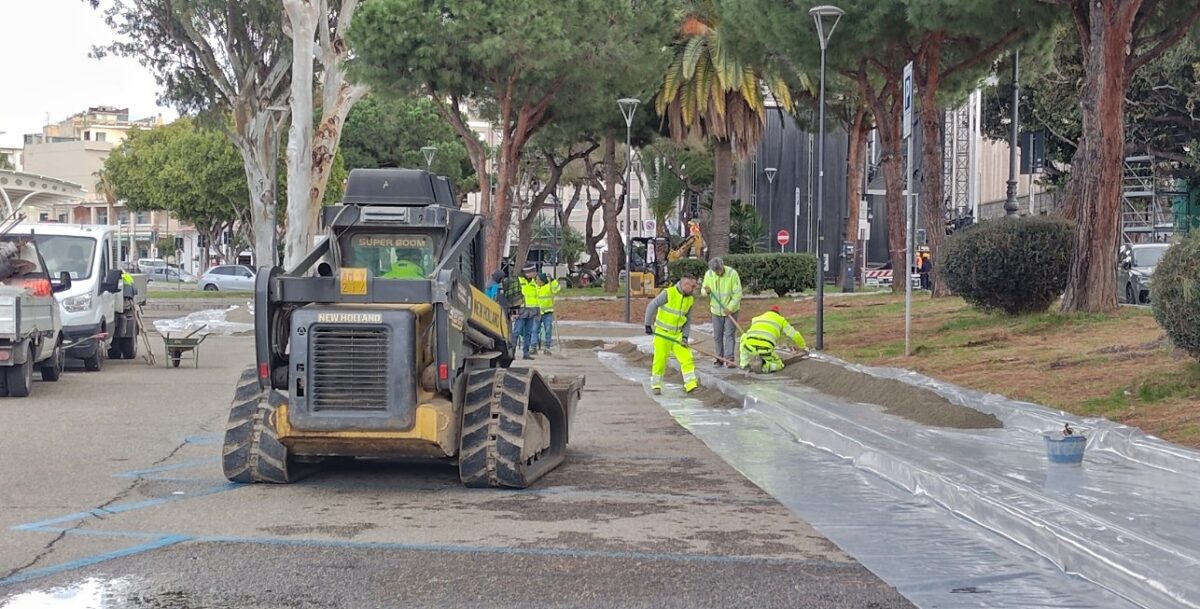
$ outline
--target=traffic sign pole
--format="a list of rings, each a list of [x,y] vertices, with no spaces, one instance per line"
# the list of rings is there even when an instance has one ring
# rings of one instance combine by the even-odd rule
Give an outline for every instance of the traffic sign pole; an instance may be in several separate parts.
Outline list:
[[[912,196],[913,192],[912,171],[914,148],[912,133],[913,99],[913,65],[910,61],[904,68],[903,77],[903,135],[907,142],[906,177],[905,205],[906,211],[906,252],[903,269],[893,269],[893,281],[903,279],[906,287],[905,296],[905,356],[911,356],[912,284],[910,266],[913,259],[913,213]]]

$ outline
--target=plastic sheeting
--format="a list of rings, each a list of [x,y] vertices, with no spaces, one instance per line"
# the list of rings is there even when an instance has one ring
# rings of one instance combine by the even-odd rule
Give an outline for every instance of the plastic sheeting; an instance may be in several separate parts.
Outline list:
[[[1077,418],[1039,406],[963,389],[903,370],[868,368],[817,356],[862,372],[926,387],[957,403],[996,415],[1005,429],[971,430],[931,428],[885,414],[877,407],[840,401],[781,377],[748,382],[738,373],[700,371],[703,380],[744,401],[743,411],[722,411],[668,404],[677,418],[736,467],[921,606],[930,607],[1200,607],[1200,466],[1200,454],[1104,420]],[[1089,434],[1089,446],[1083,466],[1049,465],[1041,433],[1060,428],[1065,421]],[[613,354],[601,354],[605,362],[629,377],[644,381],[645,371],[634,370]],[[825,451],[823,462],[795,442]]]
[[[168,319],[160,319],[153,322],[155,329],[161,334],[187,334],[200,328],[196,335],[212,335],[229,336],[251,332],[254,328],[253,323],[229,321],[230,314],[243,308],[235,305],[224,309],[212,309],[193,312],[184,317]]]

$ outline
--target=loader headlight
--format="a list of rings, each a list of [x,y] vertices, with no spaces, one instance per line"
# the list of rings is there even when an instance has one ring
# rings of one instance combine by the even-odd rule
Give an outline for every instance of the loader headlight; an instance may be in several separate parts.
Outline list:
[[[92,307],[93,299],[92,294],[84,294],[67,298],[61,301],[63,308],[68,312],[75,313],[87,311]]]

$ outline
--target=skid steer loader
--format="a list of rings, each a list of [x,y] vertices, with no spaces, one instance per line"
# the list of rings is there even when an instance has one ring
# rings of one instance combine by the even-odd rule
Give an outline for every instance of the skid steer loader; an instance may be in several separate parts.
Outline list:
[[[471,487],[525,488],[564,460],[569,431],[584,379],[543,378],[536,370],[510,367],[513,357],[505,312],[481,291],[485,276],[483,218],[460,210],[447,180],[423,171],[398,169],[356,169],[350,173],[343,204],[322,208],[321,227],[327,236],[293,269],[262,267],[256,277],[255,308],[256,365],[243,374],[232,404],[223,447],[223,470],[230,481],[289,483],[329,456],[393,459],[432,458],[456,461],[462,482]]]

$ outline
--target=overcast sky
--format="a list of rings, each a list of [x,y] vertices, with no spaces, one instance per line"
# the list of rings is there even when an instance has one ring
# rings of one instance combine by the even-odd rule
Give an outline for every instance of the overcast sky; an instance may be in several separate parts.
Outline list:
[[[100,60],[91,59],[88,55],[93,45],[110,42],[113,37],[98,11],[82,0],[0,0],[0,133],[0,146],[22,146],[23,134],[40,132],[48,114],[52,122],[57,122],[90,106],[104,105],[130,109],[131,118],[144,118],[161,112],[167,121],[178,115],[173,109],[157,107],[156,99],[158,88],[152,75],[135,60],[111,57]]]

